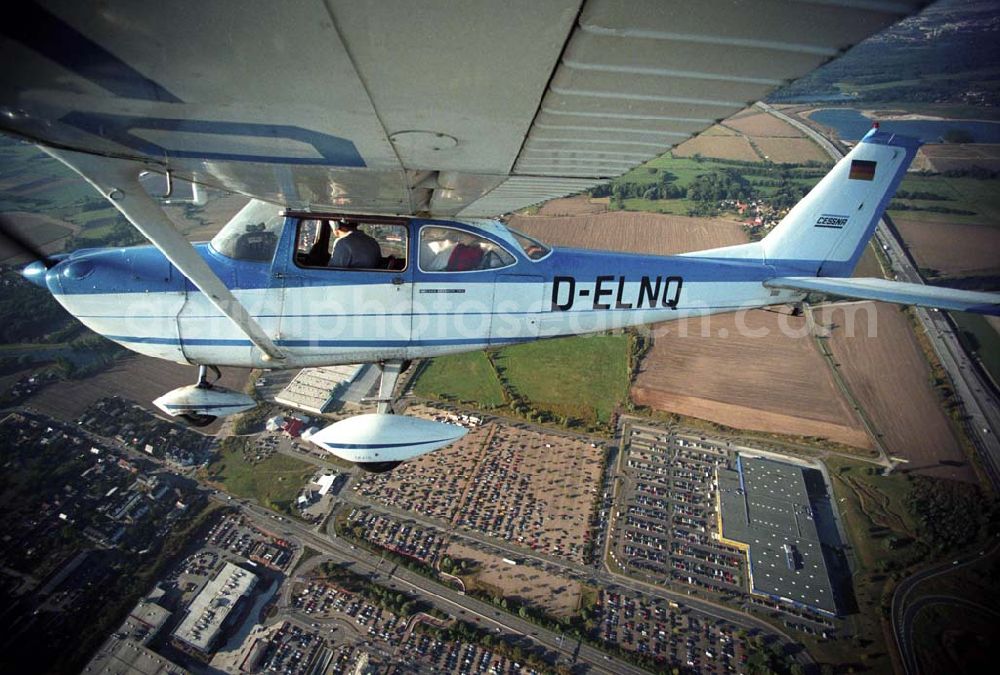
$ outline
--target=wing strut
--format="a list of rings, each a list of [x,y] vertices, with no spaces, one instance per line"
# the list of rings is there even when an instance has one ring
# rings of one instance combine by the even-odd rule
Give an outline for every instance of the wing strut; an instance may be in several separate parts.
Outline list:
[[[231,319],[264,355],[265,360],[282,360],[284,356],[262,329],[192,246],[178,231],[162,209],[140,184],[138,175],[147,168],[141,163],[39,146],[43,150],[78,173],[124,215],[133,226],[161,251],[172,264],[186,277],[224,314]]]

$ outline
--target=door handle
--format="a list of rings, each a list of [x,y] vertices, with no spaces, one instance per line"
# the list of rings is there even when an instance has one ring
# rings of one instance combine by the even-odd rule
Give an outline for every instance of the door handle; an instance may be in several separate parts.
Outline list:
[[[392,278],[391,283],[396,286],[403,285],[405,282],[404,278],[400,276],[396,276]]]

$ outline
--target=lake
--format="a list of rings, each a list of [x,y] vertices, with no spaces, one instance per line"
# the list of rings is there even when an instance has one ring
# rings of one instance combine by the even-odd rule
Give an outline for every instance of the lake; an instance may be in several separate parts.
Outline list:
[[[992,122],[965,120],[908,120],[896,121],[880,121],[880,128],[885,131],[917,137],[926,143],[939,143],[946,131],[958,129],[968,132],[976,143],[1000,143],[1000,122]],[[835,129],[842,140],[857,140],[871,129],[873,120],[863,115],[858,110],[846,108],[829,108],[819,110],[811,114],[810,118],[821,124]]]

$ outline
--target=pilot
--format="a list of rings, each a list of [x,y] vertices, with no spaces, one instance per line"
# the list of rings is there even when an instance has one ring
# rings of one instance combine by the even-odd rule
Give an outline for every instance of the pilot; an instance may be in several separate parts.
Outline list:
[[[376,240],[364,232],[358,229],[358,224],[340,220],[334,226],[334,234],[337,238],[334,247],[328,266],[335,268],[354,268],[375,269],[379,268],[382,256],[380,246]]]

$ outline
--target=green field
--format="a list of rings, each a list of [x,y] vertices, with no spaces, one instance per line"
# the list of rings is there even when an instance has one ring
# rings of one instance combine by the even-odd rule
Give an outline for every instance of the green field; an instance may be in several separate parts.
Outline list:
[[[479,351],[437,358],[430,361],[421,373],[414,387],[414,393],[420,397],[456,401],[474,404],[486,408],[503,405],[504,401],[503,391],[484,352]]]
[[[696,203],[685,198],[679,199],[657,199],[657,200],[637,198],[628,198],[623,201],[624,211],[643,211],[679,215],[687,215],[690,211],[696,207]]]
[[[769,165],[764,163],[744,162],[707,158],[678,158],[666,153],[627,173],[612,183],[612,194],[616,184],[633,188],[626,195],[621,206],[628,211],[646,211],[688,216],[702,206],[696,201],[683,197],[668,199],[646,199],[635,195],[660,183],[665,173],[671,174],[670,184],[677,188],[686,191],[699,176],[734,169],[746,178],[757,197],[772,198],[777,194],[781,177],[807,192],[826,172],[829,167],[800,165]]]
[[[625,335],[596,335],[542,341],[509,347],[497,353],[496,362],[512,391],[528,400],[536,409],[549,411],[558,416],[573,418],[589,423],[607,424],[615,408],[627,399],[629,382],[628,363],[629,337]]]
[[[504,387],[508,388],[511,399],[520,399],[536,413],[546,413],[551,421],[590,425],[605,425],[616,408],[627,400],[629,382],[628,363],[629,337],[625,335],[600,335],[548,340],[508,347],[495,352],[493,358],[503,382],[499,381],[484,352],[476,352],[433,359],[419,375],[413,393],[424,398],[461,402],[488,409],[505,405]],[[514,412],[530,416],[530,411],[515,407]]]
[[[977,355],[990,375],[996,382],[1000,382],[1000,334],[982,315],[972,314],[964,312],[954,312],[950,315],[960,329],[959,335],[964,344]]]
[[[1000,179],[978,179],[966,177],[951,177],[940,175],[921,175],[909,174],[902,182],[899,189],[913,193],[920,192],[937,194],[943,200],[899,199],[895,200],[916,208],[939,207],[974,212],[974,215],[939,213],[932,211],[910,210],[889,210],[890,216],[910,220],[933,221],[1000,226]]]
[[[249,461],[244,458],[244,448],[248,447],[244,439],[230,438],[223,446],[214,460],[206,469],[206,478],[215,483],[230,495],[243,499],[251,499],[265,507],[291,514],[295,500],[306,482],[315,473],[315,467],[306,462],[280,454],[275,454],[261,461]]]

